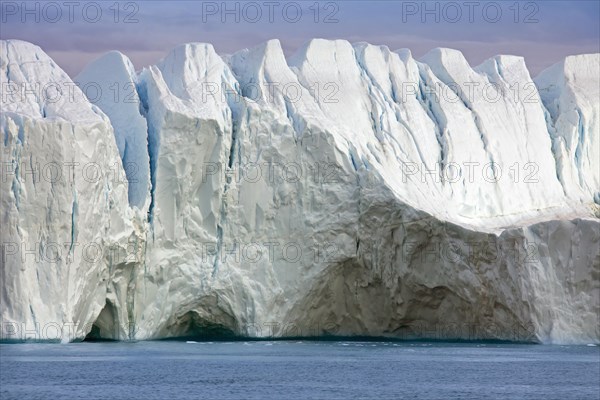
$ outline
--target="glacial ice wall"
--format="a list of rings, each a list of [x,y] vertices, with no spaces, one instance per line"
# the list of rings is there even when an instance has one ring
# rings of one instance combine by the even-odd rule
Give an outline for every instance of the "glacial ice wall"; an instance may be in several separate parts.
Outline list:
[[[17,41],[3,41],[1,45],[1,75],[2,95],[0,123],[2,131],[1,230],[2,251],[1,322],[18,321],[20,329],[57,336],[56,329],[66,323],[65,336],[84,337],[104,305],[113,269],[124,270],[129,267],[124,256],[129,239],[136,237],[135,228],[137,218],[127,204],[127,181],[124,174],[110,121],[98,107],[88,102],[83,94],[66,74],[37,46]],[[114,264],[112,258],[124,261]]]
[[[2,238],[3,246],[1,299],[2,339],[82,339],[87,335],[124,340],[206,335],[277,336],[361,335],[402,338],[495,339],[564,343],[599,342],[600,280],[599,55],[572,56],[532,79],[521,57],[497,56],[473,69],[458,50],[436,49],[417,61],[407,49],[394,52],[383,46],[314,39],[288,60],[276,39],[222,58],[210,44],[190,43],[175,48],[159,63],[136,73],[127,57],[114,51],[92,63],[73,81],[36,46],[15,40],[1,42],[2,116]],[[59,179],[42,179],[54,163],[78,165]],[[48,258],[48,243],[61,246]],[[22,91],[39,82],[45,89]]]

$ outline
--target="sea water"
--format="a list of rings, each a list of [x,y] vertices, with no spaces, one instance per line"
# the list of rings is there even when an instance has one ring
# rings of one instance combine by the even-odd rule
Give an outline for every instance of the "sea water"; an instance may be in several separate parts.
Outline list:
[[[112,399],[388,399],[558,399],[600,399],[600,347],[588,346],[529,345],[520,344],[328,341],[240,341],[230,342],[151,341],[135,342],[56,344],[0,344],[0,399]]]

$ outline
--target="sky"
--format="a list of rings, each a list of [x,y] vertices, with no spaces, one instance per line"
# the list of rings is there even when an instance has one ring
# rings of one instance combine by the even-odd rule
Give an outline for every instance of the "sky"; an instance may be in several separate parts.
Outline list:
[[[600,0],[550,1],[337,1],[142,1],[10,1],[0,0],[0,38],[25,40],[39,45],[73,78],[89,62],[110,50],[118,50],[127,55],[138,69],[156,63],[177,45],[190,42],[209,42],[222,54],[228,54],[276,38],[280,40],[286,55],[291,55],[311,38],[342,39],[388,46],[392,50],[408,48],[417,59],[435,47],[448,47],[462,50],[472,67],[497,54],[523,55],[533,76],[568,55],[600,52]]]

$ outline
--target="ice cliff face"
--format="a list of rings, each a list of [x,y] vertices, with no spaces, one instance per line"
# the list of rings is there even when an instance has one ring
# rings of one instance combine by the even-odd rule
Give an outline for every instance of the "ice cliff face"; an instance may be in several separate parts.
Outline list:
[[[437,48],[417,62],[408,51],[344,41],[313,40],[287,61],[277,40],[223,58],[208,44],[185,44],[171,51],[160,63],[136,73],[127,57],[114,51],[92,63],[73,81],[37,47],[19,40],[1,42],[2,116],[2,340],[25,338],[79,340],[87,335],[124,340],[206,335],[279,336],[361,335],[406,338],[506,339],[558,343],[599,342],[600,280],[599,55],[572,56],[532,80],[522,58],[500,55],[472,69],[459,51]],[[54,162],[70,173],[49,180]]]
[[[0,48],[2,97],[0,123],[2,127],[1,233],[3,249],[2,266],[1,313],[2,321],[17,321],[32,332],[42,335],[42,329],[56,338],[56,328],[66,323],[65,332],[74,337],[84,336],[103,306],[116,268],[121,273],[136,264],[123,258],[129,239],[135,239],[136,214],[127,206],[127,185],[110,121],[100,109],[86,101],[83,94],[72,81],[39,47],[16,41],[3,41]],[[113,258],[122,262],[113,263]]]

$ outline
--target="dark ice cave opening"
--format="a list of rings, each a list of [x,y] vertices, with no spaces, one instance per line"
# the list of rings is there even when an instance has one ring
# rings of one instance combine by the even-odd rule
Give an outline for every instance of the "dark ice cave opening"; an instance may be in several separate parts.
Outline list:
[[[234,340],[239,336],[229,327],[219,323],[213,322],[199,316],[196,312],[190,311],[179,318],[176,325],[172,327],[172,332],[176,333],[167,340],[197,340],[201,341],[212,340]]]
[[[118,322],[116,319],[117,313],[114,305],[111,301],[107,300],[104,307],[93,324],[91,330],[85,337],[84,342],[115,341],[119,339],[119,334],[117,330],[119,326]]]

